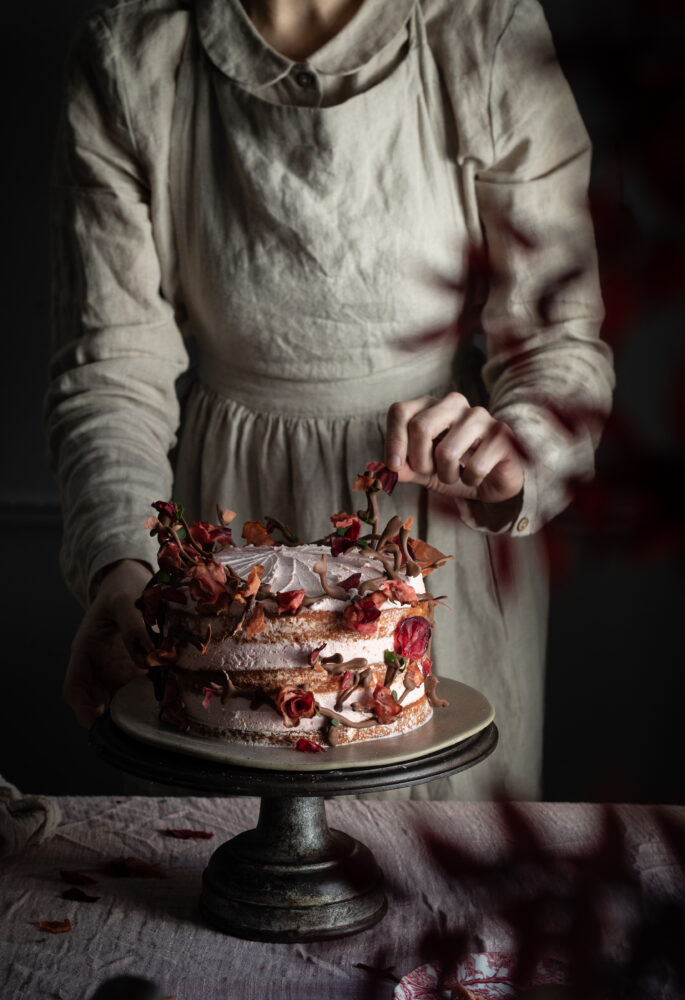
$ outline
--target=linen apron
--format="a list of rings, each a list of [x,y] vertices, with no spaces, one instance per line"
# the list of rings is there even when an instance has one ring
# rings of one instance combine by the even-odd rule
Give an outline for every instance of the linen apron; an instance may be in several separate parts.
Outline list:
[[[191,32],[178,75],[172,142],[170,190],[178,258],[178,277],[199,357],[195,379],[186,396],[176,457],[174,494],[194,516],[212,520],[217,502],[238,511],[237,522],[273,515],[287,522],[301,539],[313,539],[330,531],[330,513],[364,507],[364,495],[351,493],[351,484],[369,459],[382,459],[386,412],[392,402],[458,389],[473,398],[474,375],[449,337],[434,346],[407,346],[407,338],[445,325],[454,319],[455,305],[434,280],[436,275],[453,275],[469,234],[456,171],[445,154],[440,108],[430,107],[426,95],[440,93],[438,73],[427,44],[421,7],[414,3],[404,29],[407,39],[405,56],[384,80],[338,105],[316,107],[270,103],[212,67],[198,74],[196,61],[208,58]],[[516,540],[516,586],[504,589],[496,577],[489,535],[464,525],[421,487],[400,484],[390,498],[381,497],[381,517],[414,515],[414,532],[454,559],[429,579],[431,591],[445,595],[450,610],[437,607],[433,647],[436,674],[464,681],[485,693],[495,706],[501,745],[490,760],[454,777],[374,797],[483,799],[491,796],[495,782],[506,772],[509,791],[521,799],[539,796],[546,605],[544,577],[535,538]],[[219,218],[202,194],[213,185],[230,187],[231,213]]]

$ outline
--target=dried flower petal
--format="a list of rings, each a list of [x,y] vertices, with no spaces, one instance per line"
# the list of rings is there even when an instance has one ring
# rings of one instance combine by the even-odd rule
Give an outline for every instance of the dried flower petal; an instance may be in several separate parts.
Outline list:
[[[425,618],[417,616],[403,618],[395,630],[394,639],[394,650],[409,660],[418,660],[426,653],[432,632],[431,626]]]
[[[80,889],[74,886],[60,894],[62,899],[83,902],[97,902],[101,897],[98,897],[89,895]]]
[[[309,656],[309,662],[313,667],[316,663],[320,654],[327,644],[325,641],[324,643],[312,650]]]
[[[351,575],[337,585],[346,590],[358,589],[361,582],[361,573],[358,572]]]
[[[173,640],[166,636],[157,648],[150,650],[147,654],[145,660],[148,668],[171,665],[177,662],[179,652],[179,648]]]
[[[274,540],[268,533],[263,525],[257,521],[249,521],[244,523],[242,533],[242,537],[246,540],[246,544],[258,546],[273,545],[277,544]]]
[[[395,601],[404,604],[413,606],[418,603],[418,598],[415,589],[409,584],[400,580],[389,580],[379,585],[379,589],[385,593],[389,600]]]
[[[265,629],[267,625],[267,619],[261,604],[257,604],[245,628],[245,635],[247,639],[251,639]]]
[[[380,724],[387,724],[393,722],[396,717],[401,713],[402,707],[396,700],[391,689],[383,685],[378,684],[374,690],[369,702],[369,708],[375,715]]]
[[[409,538],[409,548],[410,554],[420,566],[422,573],[424,577],[439,567],[432,564],[439,563],[446,561],[448,557],[432,546],[420,539]]]
[[[42,920],[37,923],[40,930],[53,934],[65,933],[71,930],[71,924],[68,918],[61,921],[52,921]]]
[[[299,589],[291,591],[282,592],[275,594],[278,604],[278,614],[295,614],[301,605],[306,593],[305,589]]]
[[[187,840],[201,840],[213,838],[214,833],[201,830],[167,828],[157,831],[165,835],[176,839]]]
[[[426,656],[420,663],[419,665],[425,678],[427,676],[431,673],[432,665],[432,660]]]
[[[311,752],[315,753],[326,752],[326,748],[304,737],[300,737],[295,745],[295,750],[303,752]]]
[[[316,708],[312,692],[306,691],[301,688],[284,688],[279,692],[276,702],[277,709],[281,712],[285,726],[289,728],[299,725],[300,718],[312,718],[315,714]]]
[[[333,534],[329,537],[332,553],[335,557],[346,551],[356,542],[359,537],[361,529],[361,522],[357,520],[346,528],[343,535]]]
[[[365,492],[373,487],[375,480],[375,476],[369,475],[358,475],[352,488],[353,491]]]
[[[359,522],[359,518],[355,515],[341,511],[340,512],[330,516],[330,519],[336,529],[337,530],[346,528],[354,524]]]
[[[204,710],[208,710],[210,703],[212,699],[217,693],[212,687],[203,686],[201,691],[205,694],[202,703],[202,707]]]
[[[167,502],[165,501],[158,501],[151,504],[152,507],[160,513],[164,515],[172,521],[176,521],[178,516],[177,511],[177,505],[172,501]]]
[[[346,670],[342,675],[340,679],[340,692],[343,692],[348,689],[354,686],[356,679],[355,674],[349,670]]]
[[[353,601],[343,609],[343,619],[348,627],[353,629],[362,635],[368,636],[376,634],[378,624],[377,620],[380,616],[380,612],[377,606],[378,602],[375,596],[378,592],[371,594],[359,601]],[[380,594],[381,604],[385,600],[384,595]]]
[[[366,466],[367,471],[374,476],[385,493],[389,495],[393,492],[398,480],[398,473],[387,468],[384,463],[376,462],[368,462]]]

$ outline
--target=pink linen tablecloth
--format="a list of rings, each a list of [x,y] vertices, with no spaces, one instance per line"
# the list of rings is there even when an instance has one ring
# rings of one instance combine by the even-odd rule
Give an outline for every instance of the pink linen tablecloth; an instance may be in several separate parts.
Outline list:
[[[88,1000],[103,981],[125,974],[148,977],[176,1000],[372,1000],[390,1000],[400,978],[458,945],[458,933],[466,932],[472,952],[516,951],[516,930],[486,904],[473,879],[454,872],[465,850],[477,857],[484,879],[508,880],[506,865],[493,875],[493,862],[520,855],[513,878],[555,880],[555,857],[620,858],[623,874],[612,872],[611,879],[627,876],[655,898],[682,905],[683,869],[678,860],[677,838],[685,823],[684,808],[616,807],[610,834],[602,806],[570,804],[529,804],[513,808],[518,830],[495,803],[388,803],[339,799],[326,802],[329,824],[356,837],[372,849],[386,876],[389,913],[375,928],[350,938],[307,944],[265,944],[233,939],[205,926],[196,911],[201,874],[212,851],[226,839],[256,825],[258,799],[115,797],[67,797],[58,799],[63,818],[54,838],[1,863],[0,996],[5,1000]],[[101,863],[124,855],[160,865],[168,878],[112,878],[97,871]],[[63,900],[60,894],[69,887],[59,876],[63,869],[89,873],[99,881],[82,889],[100,899],[92,903]],[[209,840],[175,840],[160,833],[164,828],[192,828],[215,833]],[[524,856],[532,834],[551,860],[545,874]],[[39,930],[37,921],[70,919],[71,932],[54,935]],[[675,984],[661,982],[659,1000],[678,997]],[[664,816],[673,836],[664,835]],[[613,921],[613,933],[620,933],[620,921]]]

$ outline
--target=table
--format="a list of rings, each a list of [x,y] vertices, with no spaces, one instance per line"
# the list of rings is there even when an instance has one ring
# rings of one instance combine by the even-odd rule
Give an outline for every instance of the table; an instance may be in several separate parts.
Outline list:
[[[439,839],[476,853],[484,870],[497,858],[507,856],[528,827],[543,843],[550,859],[595,853],[606,829],[602,805],[531,803],[512,807],[512,815],[523,825],[516,835],[496,803],[386,802],[340,799],[327,802],[329,823],[368,844],[385,873],[390,911],[379,925],[354,937],[306,944],[267,944],[235,939],[206,927],[198,915],[197,904],[201,873],[217,843],[255,825],[259,800],[186,797],[65,797],[58,800],[64,817],[54,839],[0,864],[0,893],[4,904],[0,940],[0,997],[17,1000],[61,997],[65,1000],[89,1000],[98,984],[120,974],[142,975],[156,981],[174,1000],[391,1000],[396,979],[430,958],[437,944],[461,925],[469,930],[474,951],[514,951],[513,931],[501,917],[484,909],[476,885],[456,877],[434,851]],[[652,896],[683,906],[684,868],[668,847],[652,807],[620,806],[613,812],[630,876]],[[160,865],[168,878],[113,878],[97,873],[100,862],[128,855]],[[61,869],[92,873],[99,883],[83,890],[101,898],[93,903],[62,900]],[[175,840],[158,831],[168,828],[206,830],[216,835],[208,840]],[[37,921],[67,918],[73,923],[70,933],[52,935],[39,931]],[[685,808],[665,806],[660,813],[676,828],[685,826]],[[674,984],[660,984],[658,1000],[677,1000]],[[528,885],[540,874],[528,859],[526,866]]]

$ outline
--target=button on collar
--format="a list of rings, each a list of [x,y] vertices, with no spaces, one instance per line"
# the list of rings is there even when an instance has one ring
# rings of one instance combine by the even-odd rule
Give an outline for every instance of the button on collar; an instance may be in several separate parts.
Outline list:
[[[523,532],[528,527],[529,521],[527,517],[522,517],[519,521],[517,525],[517,532]]]
[[[315,85],[316,79],[313,73],[307,70],[300,69],[295,72],[294,77],[297,84],[303,89],[310,89]]]

